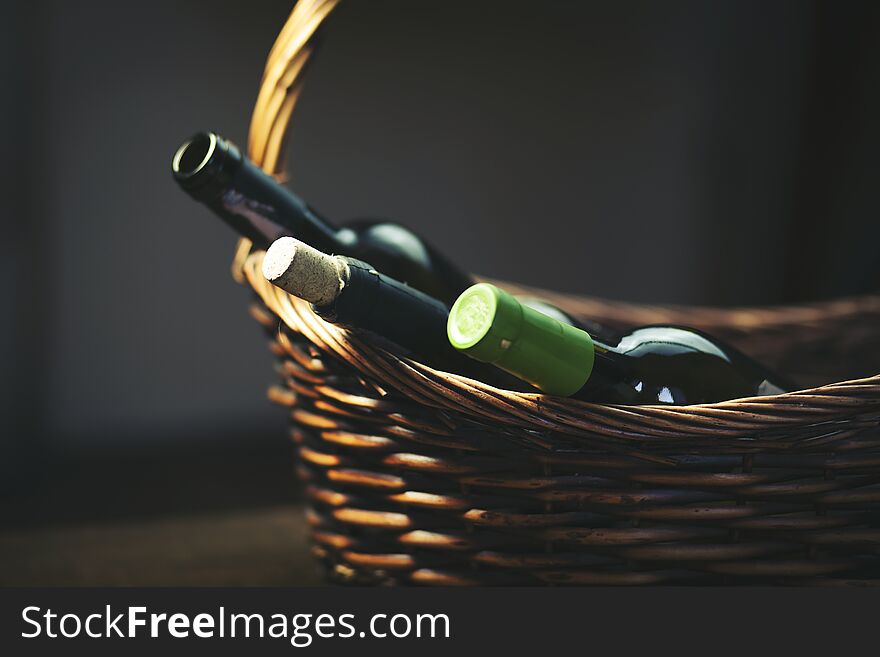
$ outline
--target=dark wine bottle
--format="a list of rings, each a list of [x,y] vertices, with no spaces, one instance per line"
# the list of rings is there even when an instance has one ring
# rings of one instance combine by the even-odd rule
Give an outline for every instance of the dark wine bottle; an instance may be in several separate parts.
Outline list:
[[[369,262],[386,274],[449,304],[474,281],[433,247],[404,226],[386,221],[357,220],[342,228],[336,228],[299,198],[245,157],[233,143],[212,132],[202,132],[183,143],[172,159],[172,172],[176,181],[191,196],[209,207],[241,235],[251,240],[257,248],[265,249],[282,235],[295,237],[325,252],[349,256]]]
[[[262,273],[268,281],[291,294],[310,302],[315,313],[327,321],[366,333],[386,349],[411,357],[437,368],[475,378],[497,385],[523,388],[520,382],[513,377],[464,357],[453,349],[446,337],[446,326],[449,309],[444,303],[377,271],[372,265],[350,257],[328,255],[294,238],[284,236],[272,244],[264,257]]]
[[[738,398],[782,393],[792,388],[787,382],[738,351],[696,330],[673,326],[653,326],[640,328],[623,337],[613,346],[595,340],[588,333],[524,306],[511,295],[493,285],[477,284],[465,291],[454,304],[449,314],[447,330],[450,343],[458,350],[479,361],[493,364],[549,394],[574,397],[593,402],[625,404],[690,404],[709,403]]]

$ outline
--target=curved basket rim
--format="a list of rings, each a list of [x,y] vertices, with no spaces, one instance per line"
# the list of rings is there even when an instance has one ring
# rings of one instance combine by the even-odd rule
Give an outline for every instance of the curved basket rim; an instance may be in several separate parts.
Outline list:
[[[246,280],[267,307],[292,330],[303,335],[315,346],[344,360],[362,375],[377,380],[419,404],[460,413],[484,421],[502,421],[510,426],[524,429],[557,431],[572,435],[598,435],[639,442],[711,436],[712,446],[722,445],[725,438],[738,441],[748,436],[752,441],[757,434],[780,448],[784,437],[778,435],[797,427],[813,429],[795,441],[816,440],[826,433],[834,433],[833,421],[846,417],[880,415],[880,374],[771,396],[751,397],[708,404],[684,406],[630,406],[599,404],[529,392],[508,391],[453,373],[444,372],[364,342],[343,328],[325,322],[313,313],[308,303],[290,295],[269,283],[260,274],[261,251],[256,251],[246,259],[244,270]]]

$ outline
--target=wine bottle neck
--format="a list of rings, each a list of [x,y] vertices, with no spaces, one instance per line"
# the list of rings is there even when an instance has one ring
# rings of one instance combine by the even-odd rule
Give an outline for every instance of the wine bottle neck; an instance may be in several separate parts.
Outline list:
[[[516,386],[516,382],[500,379],[495,368],[473,368],[476,363],[459,354],[450,346],[445,333],[448,308],[444,303],[393,278],[380,273],[370,264],[350,257],[326,254],[295,238],[285,237],[272,244],[263,258],[262,273],[268,281],[293,295],[312,303],[314,311],[327,321],[370,334],[389,350],[406,353],[424,363],[450,371],[469,375],[507,387]]]
[[[266,248],[281,236],[295,236],[323,251],[331,253],[339,252],[344,246],[335,227],[311,208],[300,198],[243,156],[235,144],[214,133],[200,133],[183,144],[178,150],[172,162],[173,175],[178,184],[193,197],[207,205],[243,236],[251,240],[259,248]]]
[[[371,265],[350,257],[337,257],[346,263],[344,283],[338,296],[329,304],[314,307],[316,313],[326,320],[369,332],[399,347],[403,347],[410,355],[427,359],[430,363],[447,361],[454,353],[445,338],[444,331],[448,310],[445,304],[403,283],[377,272]]]

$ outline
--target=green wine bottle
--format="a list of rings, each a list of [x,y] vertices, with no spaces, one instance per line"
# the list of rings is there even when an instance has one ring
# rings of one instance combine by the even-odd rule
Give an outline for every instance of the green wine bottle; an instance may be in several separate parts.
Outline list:
[[[588,333],[525,306],[511,295],[495,286],[483,283],[472,286],[457,299],[450,312],[447,323],[447,335],[453,347],[479,361],[492,364],[526,381],[545,393],[596,402],[626,404],[690,404],[709,403],[738,398],[782,393],[792,388],[787,382],[735,349],[695,330],[676,326],[652,326],[640,328],[623,337],[614,346],[597,341]]]

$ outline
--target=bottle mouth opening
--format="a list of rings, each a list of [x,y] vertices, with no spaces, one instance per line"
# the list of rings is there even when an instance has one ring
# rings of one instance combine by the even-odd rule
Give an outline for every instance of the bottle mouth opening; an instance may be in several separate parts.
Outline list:
[[[181,145],[175,154],[172,164],[172,172],[178,179],[183,180],[190,178],[203,170],[210,160],[217,147],[217,137],[212,133],[199,133]]]

